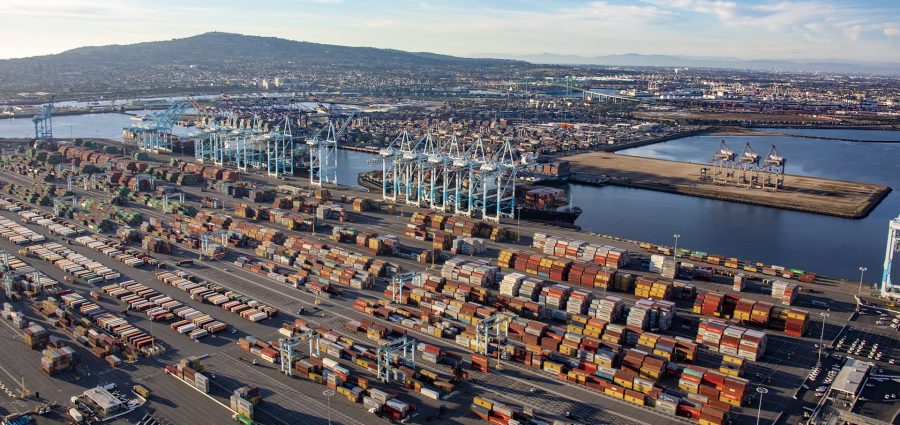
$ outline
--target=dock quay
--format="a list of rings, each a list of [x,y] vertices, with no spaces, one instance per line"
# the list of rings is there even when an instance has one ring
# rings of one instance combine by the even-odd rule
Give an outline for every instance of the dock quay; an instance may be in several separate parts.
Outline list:
[[[595,175],[606,184],[653,190],[727,201],[855,219],[864,218],[890,193],[891,188],[883,185],[792,175],[785,175],[784,189],[776,191],[769,191],[732,186],[724,186],[700,181],[701,168],[708,165],[646,158],[602,152],[597,152],[570,156],[563,159],[571,161],[575,175]],[[576,182],[582,179],[570,180]]]

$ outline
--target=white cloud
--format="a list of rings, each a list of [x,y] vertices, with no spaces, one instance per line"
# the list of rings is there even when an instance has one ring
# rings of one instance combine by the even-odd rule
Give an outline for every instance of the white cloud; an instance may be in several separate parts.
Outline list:
[[[745,58],[830,57],[900,60],[900,11],[863,4],[861,0],[572,0],[560,3],[535,0],[496,3],[473,0],[438,1],[424,0],[261,0],[253,7],[240,0],[51,0],[0,0],[0,36],[18,38],[25,28],[46,27],[54,29],[30,35],[28,42],[0,47],[0,57],[54,52],[78,46],[169,39],[215,30],[345,45],[369,46],[462,55],[491,53],[523,55],[547,52],[587,56],[630,53],[741,57]]]
[[[3,0],[0,4],[0,15],[7,16],[50,17],[91,18],[118,16],[140,16],[146,8],[129,1],[103,0],[44,0],[40,1],[22,0]]]
[[[858,40],[863,33],[882,31],[886,36],[895,33],[890,20],[898,18],[896,12],[884,13],[867,5],[832,1],[796,1],[788,0],[766,1],[759,3],[723,1],[719,0],[644,0],[645,3],[652,4],[665,9],[683,13],[687,12],[714,15],[726,26],[747,30],[755,28],[773,32],[795,33],[802,36],[811,33],[826,33],[832,30],[841,34],[852,41]]]

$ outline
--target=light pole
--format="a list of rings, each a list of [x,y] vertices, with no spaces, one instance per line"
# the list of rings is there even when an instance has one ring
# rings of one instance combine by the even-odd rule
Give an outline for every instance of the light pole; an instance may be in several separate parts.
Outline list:
[[[864,273],[868,270],[866,267],[861,266],[857,269],[860,271],[860,278],[859,282],[857,298],[859,299],[861,295],[861,285],[862,287]]]
[[[522,206],[517,206],[516,208],[517,212],[516,230],[517,238],[516,240],[518,244],[519,243],[521,239],[520,225]]]
[[[763,397],[768,391],[767,388],[763,387],[758,387],[757,386],[756,391],[759,395],[759,401],[757,414],[756,425],[759,425],[760,420],[761,408]]]
[[[332,414],[330,404],[330,400],[331,398],[335,393],[336,392],[330,389],[327,389],[323,391],[323,395],[327,398],[328,414],[328,424],[331,425],[331,418]]]
[[[825,312],[820,312],[820,316],[822,317],[822,323],[820,333],[820,337],[818,357],[818,364],[821,365],[822,363],[822,355],[823,343],[825,323],[825,318],[830,316],[830,314]]]
[[[676,234],[673,235],[675,242],[673,252],[673,261],[677,261],[677,247],[678,239],[679,239],[681,235],[676,233]]]

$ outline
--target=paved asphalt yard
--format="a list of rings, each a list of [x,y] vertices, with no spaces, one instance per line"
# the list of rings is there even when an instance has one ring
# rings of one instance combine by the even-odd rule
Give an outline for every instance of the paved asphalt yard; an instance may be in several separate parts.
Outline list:
[[[292,321],[299,306],[314,308],[312,295],[240,269],[226,261],[196,263],[184,270],[279,308],[279,316],[255,324],[211,305],[193,302],[187,294],[154,279],[156,270],[131,268],[99,253],[73,244],[69,248],[96,260],[144,284],[238,329],[236,334],[224,333],[195,342],[169,328],[166,323],[152,323],[139,313],[128,314],[128,320],[160,340],[168,351],[162,359],[144,359],[135,364],[113,370],[82,348],[77,347],[84,369],[57,377],[48,377],[39,370],[39,352],[29,350],[18,342],[0,347],[0,382],[11,388],[17,388],[19,358],[29,391],[38,391],[44,400],[68,406],[68,397],[100,383],[116,383],[128,388],[135,382],[149,387],[154,395],[145,407],[113,423],[134,423],[146,415],[154,415],[159,423],[185,424],[228,423],[227,393],[241,385],[251,383],[263,389],[264,401],[257,409],[257,419],[266,424],[309,423],[328,424],[328,402],[322,394],[324,386],[280,374],[274,365],[252,365],[240,357],[251,357],[237,348],[235,341],[244,334],[267,340],[278,338],[276,330],[284,321]],[[559,418],[567,411],[584,423],[627,424],[661,424],[687,422],[637,407],[558,380],[542,372],[519,365],[504,363],[502,374],[471,374],[475,381],[463,384],[448,400],[433,401],[391,385],[389,389],[400,393],[401,398],[415,403],[420,410],[411,423],[480,423],[465,414],[472,397],[480,394],[516,405],[533,407],[543,419]],[[818,308],[808,303],[812,299],[830,299],[831,316],[825,321],[824,336],[826,343],[835,338],[850,318],[856,286],[850,283],[830,282],[813,285],[819,293],[807,295],[798,306],[809,310],[814,322],[805,338],[790,338],[778,332],[770,333],[768,354],[760,361],[747,367],[747,379],[770,390],[763,400],[761,423],[766,425],[777,418],[784,423],[798,423],[804,405],[817,402],[815,396],[801,390],[800,403],[792,397],[818,358],[815,348],[821,327]],[[343,298],[328,300],[320,306],[325,317],[304,315],[303,319],[333,329],[369,347],[371,342],[341,330],[341,324],[350,319],[372,318],[350,308],[354,298],[378,299],[384,287],[382,283],[371,291],[348,291]],[[215,376],[211,399],[163,372],[162,365],[190,355],[205,355],[204,364]],[[343,223],[351,227],[402,235],[410,210],[404,216],[350,213],[357,223]],[[331,398],[332,423],[357,424],[380,423],[378,419],[342,397]],[[625,247],[634,252],[642,252],[633,242],[603,239],[565,229],[553,229],[553,233]],[[37,403],[33,400],[19,401],[0,392],[0,408],[9,412],[24,411]],[[26,261],[62,283],[63,272],[38,259],[30,258]],[[757,399],[740,409],[737,423],[755,423]],[[451,342],[411,332],[418,340],[439,344],[450,351],[465,352]],[[716,367],[722,356],[703,350],[698,364]],[[0,337],[13,338],[20,334],[8,321],[0,321]],[[99,304],[114,312],[124,310],[124,305],[104,295]],[[196,258],[196,253],[180,250],[173,256],[157,256],[171,264],[177,259]],[[409,270],[422,270],[429,266],[393,257],[392,261]],[[752,286],[743,296],[771,301],[760,286]],[[523,235],[552,228],[534,223],[521,223]],[[895,337],[885,330],[879,348],[894,350]],[[731,289],[720,282],[695,282],[699,288]],[[23,303],[16,304],[30,319],[40,323],[42,319]],[[426,248],[428,243],[403,238],[403,244],[414,249]],[[24,185],[30,183],[25,177],[2,172],[3,177]],[[99,288],[77,283],[73,288],[84,295]],[[489,242],[489,254],[495,258],[497,250],[511,245]],[[165,219],[164,213],[135,207],[147,216]],[[679,316],[693,319],[689,305],[679,305]],[[2,238],[0,248],[12,253],[19,248]],[[59,423],[60,413],[39,419],[39,423]],[[230,256],[253,254],[247,250],[231,250]],[[211,195],[192,188],[185,191],[196,196]],[[47,230],[38,226],[26,226],[49,237]],[[3,211],[0,215],[18,221],[15,214]],[[422,364],[432,369],[445,372],[441,366]],[[445,406],[445,413],[438,418],[439,406]],[[315,239],[327,241],[327,235],[318,234]],[[695,335],[695,329],[682,329],[686,334]],[[635,296],[616,293],[631,301]],[[355,247],[341,244],[342,248],[355,251]],[[362,193],[335,191],[357,196]],[[530,243],[530,237],[524,237],[522,244]]]

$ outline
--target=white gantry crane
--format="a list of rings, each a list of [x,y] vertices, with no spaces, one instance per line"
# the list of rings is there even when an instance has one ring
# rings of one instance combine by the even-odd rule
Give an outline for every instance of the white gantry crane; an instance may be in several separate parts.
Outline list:
[[[497,222],[504,217],[513,217],[515,209],[515,185],[520,162],[510,140],[503,142],[495,152],[489,157],[483,140],[478,136],[465,150],[455,134],[442,144],[430,132],[416,142],[405,129],[390,145],[379,152],[382,157],[382,200],[409,205]]]
[[[337,184],[337,176],[338,162],[337,155],[338,143],[345,133],[355,114],[351,113],[339,126],[335,125],[336,120],[330,120],[326,126],[306,142],[309,147],[310,163],[310,185],[318,187],[322,187],[324,183],[328,183]]]
[[[234,116],[205,119],[198,132],[191,135],[195,142],[195,159],[201,163],[212,163],[219,166],[233,166],[244,172],[252,169],[263,170],[271,177],[281,177],[294,174],[295,154],[296,154],[295,139],[288,115],[271,128],[258,114],[249,118],[243,119]]]
[[[484,191],[482,191],[483,199],[481,216],[483,220],[498,222],[504,217],[513,218],[515,214],[515,187],[517,176],[518,162],[510,140],[508,138],[495,153],[487,164],[487,169],[483,166]]]
[[[411,182],[408,176],[410,173],[409,169],[411,160],[417,159],[415,144],[408,131],[405,128],[387,147],[380,150],[379,153],[382,158],[382,198],[388,202],[397,203],[401,200],[401,194],[404,200],[410,191]]]
[[[77,195],[71,195],[53,198],[52,203],[53,203],[54,213],[58,218],[61,213],[61,207],[65,205],[66,203],[70,201],[73,208],[77,208]]]
[[[735,174],[735,169],[736,153],[728,147],[723,139],[710,161],[713,166],[713,172],[712,181],[716,184],[726,184],[733,183]]]
[[[784,187],[784,180],[786,159],[778,153],[778,152],[775,146],[773,144],[768,153],[762,162],[761,169],[764,175],[763,187],[766,190],[776,191]]]
[[[438,143],[431,153],[427,154],[427,186],[428,208],[437,211],[444,211],[448,202],[447,196],[448,186],[448,181],[446,178],[448,170],[452,164],[452,158],[450,155],[450,149],[451,145],[456,145],[458,150],[458,142],[454,134],[446,143]]]
[[[471,218],[478,209],[483,198],[477,195],[484,190],[484,180],[480,170],[486,163],[486,155],[483,141],[480,136],[475,139],[473,144],[469,146],[464,155],[460,160],[454,161],[453,166],[458,168],[454,182],[457,199],[453,206],[453,213]]]
[[[177,198],[180,204],[184,204],[185,200],[185,197],[183,192],[180,191],[178,192],[167,193],[163,195],[163,213],[172,213],[172,207],[170,199]]]
[[[883,298],[888,298],[894,300],[900,300],[900,288],[894,286],[892,276],[892,265],[894,258],[894,254],[900,250],[900,216],[889,221],[888,234],[880,293]]]

